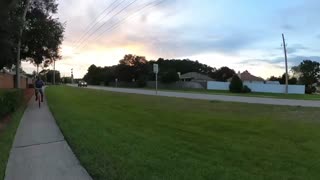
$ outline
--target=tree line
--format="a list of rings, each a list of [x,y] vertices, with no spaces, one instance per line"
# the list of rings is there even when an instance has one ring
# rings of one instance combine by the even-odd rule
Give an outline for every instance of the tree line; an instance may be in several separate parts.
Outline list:
[[[179,60],[181,59],[166,59],[160,58],[157,60],[153,60],[147,61],[145,57],[129,54],[124,56],[124,58],[120,60],[118,65],[102,67],[98,67],[94,65],[89,66],[87,74],[82,78],[90,84],[97,85],[102,83],[107,85],[111,82],[115,82],[115,78],[119,81],[128,82],[136,82],[140,86],[144,86],[146,83],[146,81],[155,81],[155,76],[153,72],[153,64],[158,64],[160,68],[159,71],[159,79],[164,83],[169,83],[174,82],[179,80],[179,76],[178,73],[182,74],[190,72],[197,72],[208,76],[214,79],[221,81],[226,81],[230,78],[235,74],[234,70],[227,67],[224,67],[217,69],[201,63],[187,59]]]
[[[144,86],[146,82],[155,80],[155,76],[153,72],[153,64],[158,64],[160,69],[159,74],[159,79],[164,83],[171,83],[179,80],[178,73],[184,74],[190,72],[196,72],[207,76],[217,81],[226,81],[231,78],[236,74],[235,70],[226,67],[222,67],[218,69],[199,62],[186,59],[166,59],[160,58],[157,60],[153,60],[147,61],[145,57],[129,54],[124,56],[124,58],[119,61],[119,64],[112,66],[98,67],[92,64],[88,69],[88,73],[82,78],[90,84],[95,85],[103,84],[107,85],[111,82],[115,82],[115,80],[127,82],[135,82],[140,86]],[[292,67],[291,71],[291,75],[288,80],[289,84],[299,84],[306,85],[307,89],[312,87],[313,84],[318,82],[320,75],[320,66],[319,62],[308,60],[304,60],[297,66]],[[281,82],[279,84],[285,84],[286,77],[285,74],[279,77],[272,76],[266,80]]]
[[[5,68],[11,69],[17,62],[17,58],[19,54],[21,58],[20,60],[28,61],[38,67],[47,67],[54,61],[60,58],[59,51],[60,46],[63,40],[64,26],[59,20],[60,19],[54,17],[58,9],[58,4],[56,0],[5,0],[0,2],[0,48],[0,69]],[[20,47],[21,52],[17,51]],[[19,40],[21,44],[19,47]],[[20,32],[22,33],[20,37]]]

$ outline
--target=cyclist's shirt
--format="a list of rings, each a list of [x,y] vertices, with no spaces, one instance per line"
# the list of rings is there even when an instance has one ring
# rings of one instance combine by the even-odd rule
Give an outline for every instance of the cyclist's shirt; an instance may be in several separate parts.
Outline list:
[[[42,88],[44,85],[43,81],[41,80],[37,80],[35,83],[36,88]]]

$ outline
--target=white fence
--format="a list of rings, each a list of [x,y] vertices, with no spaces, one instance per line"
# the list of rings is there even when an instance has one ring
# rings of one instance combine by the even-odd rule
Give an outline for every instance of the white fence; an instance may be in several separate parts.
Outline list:
[[[257,92],[276,93],[285,93],[285,89],[286,87],[285,85],[277,84],[269,84],[255,83],[251,83],[245,82],[244,85],[247,85],[252,91],[253,92]],[[229,82],[222,82],[212,81],[208,81],[207,84],[207,89],[210,90],[229,90]],[[288,88],[288,93],[291,94],[305,94],[305,86],[303,85],[289,85]]]

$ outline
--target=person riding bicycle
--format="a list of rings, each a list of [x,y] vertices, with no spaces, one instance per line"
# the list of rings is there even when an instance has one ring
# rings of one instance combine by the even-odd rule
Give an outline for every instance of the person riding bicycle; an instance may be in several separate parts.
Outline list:
[[[44,83],[39,76],[36,78],[35,84],[35,88],[36,102],[38,99],[38,95],[37,97],[38,90],[41,95],[41,102],[43,102],[43,92],[42,88],[44,85]]]

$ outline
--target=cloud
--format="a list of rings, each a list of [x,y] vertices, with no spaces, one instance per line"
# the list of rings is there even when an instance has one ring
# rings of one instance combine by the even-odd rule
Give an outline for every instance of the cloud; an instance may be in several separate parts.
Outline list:
[[[300,44],[295,44],[295,45],[288,47],[287,48],[287,53],[289,54],[293,54],[302,50],[308,50],[308,48]]]
[[[317,23],[315,23],[315,18],[319,17],[320,15],[319,6],[320,8],[320,1],[316,0],[309,0],[305,1],[293,1],[289,3],[282,9],[278,15],[283,22],[282,28],[289,31],[293,30],[297,30],[311,33],[315,31],[315,29],[319,29],[319,27]],[[283,3],[287,4],[286,2]]]
[[[288,63],[292,64],[293,65],[297,65],[303,61],[304,60],[309,60],[316,61],[320,62],[320,56],[289,56],[288,59]],[[283,57],[281,61],[281,58],[277,58],[279,59],[275,59],[271,61],[275,63],[280,62],[284,62],[284,58]]]
[[[184,28],[177,28],[179,29],[165,30],[160,30],[159,32],[150,34],[132,34],[128,35],[126,39],[129,41],[144,44],[146,48],[154,53],[159,54],[171,54],[177,56],[190,56],[196,54],[202,53],[217,52],[222,53],[233,54],[238,52],[254,43],[257,38],[253,35],[239,33],[215,35],[216,36],[208,35],[187,35]],[[201,32],[198,33],[201,34]]]
[[[285,24],[281,26],[283,27],[282,28],[285,30],[290,30],[288,31],[293,30],[296,28],[292,25],[286,24]]]
[[[268,64],[275,65],[275,66],[283,68],[285,66],[284,61],[284,57],[275,57],[277,58],[267,59],[249,59],[238,62],[238,64],[255,65]],[[309,60],[316,61],[320,62],[320,56],[289,56],[288,59],[288,66],[295,66],[299,64],[304,60]]]
[[[294,54],[300,52],[304,50],[308,50],[311,49],[301,44],[294,44],[292,45],[287,45],[287,54]],[[283,50],[283,47],[277,47],[279,48],[274,48],[277,50]]]
[[[77,60],[81,57],[88,59],[100,59],[94,62],[100,65],[110,65],[112,60],[122,56],[126,53],[134,53],[144,55],[150,58],[156,58],[160,57],[171,58],[201,56],[201,62],[215,66],[220,63],[228,66],[232,66],[241,59],[248,59],[242,62],[241,67],[266,65],[267,70],[272,66],[283,67],[283,61],[281,43],[281,33],[285,32],[288,37],[288,52],[290,65],[296,65],[304,59],[318,60],[317,56],[306,56],[310,55],[317,55],[318,50],[313,48],[320,39],[319,25],[313,20],[320,15],[318,9],[319,1],[315,0],[301,1],[295,1],[291,3],[270,1],[262,2],[242,2],[205,0],[200,3],[195,0],[167,0],[163,3],[140,13],[120,24],[118,28],[106,32],[99,38],[95,38],[102,32],[128,15],[136,12],[138,7],[155,0],[139,0],[133,7],[120,14],[109,22],[88,41],[87,47],[76,51],[81,53],[76,55],[63,54],[65,59],[79,63]],[[67,21],[66,38],[64,44],[70,46],[72,42],[79,40],[84,33],[86,28],[102,11],[109,4],[114,1],[94,0],[90,1],[84,0],[59,0],[60,6],[59,16],[62,21]],[[220,54],[226,57],[237,57],[235,61],[223,60],[216,58],[209,58],[211,54]],[[107,16],[103,21],[99,22],[97,28],[109,18]],[[104,51],[103,55],[95,56],[100,51]],[[132,0],[126,0],[127,4]],[[102,58],[109,55],[109,58]]]

